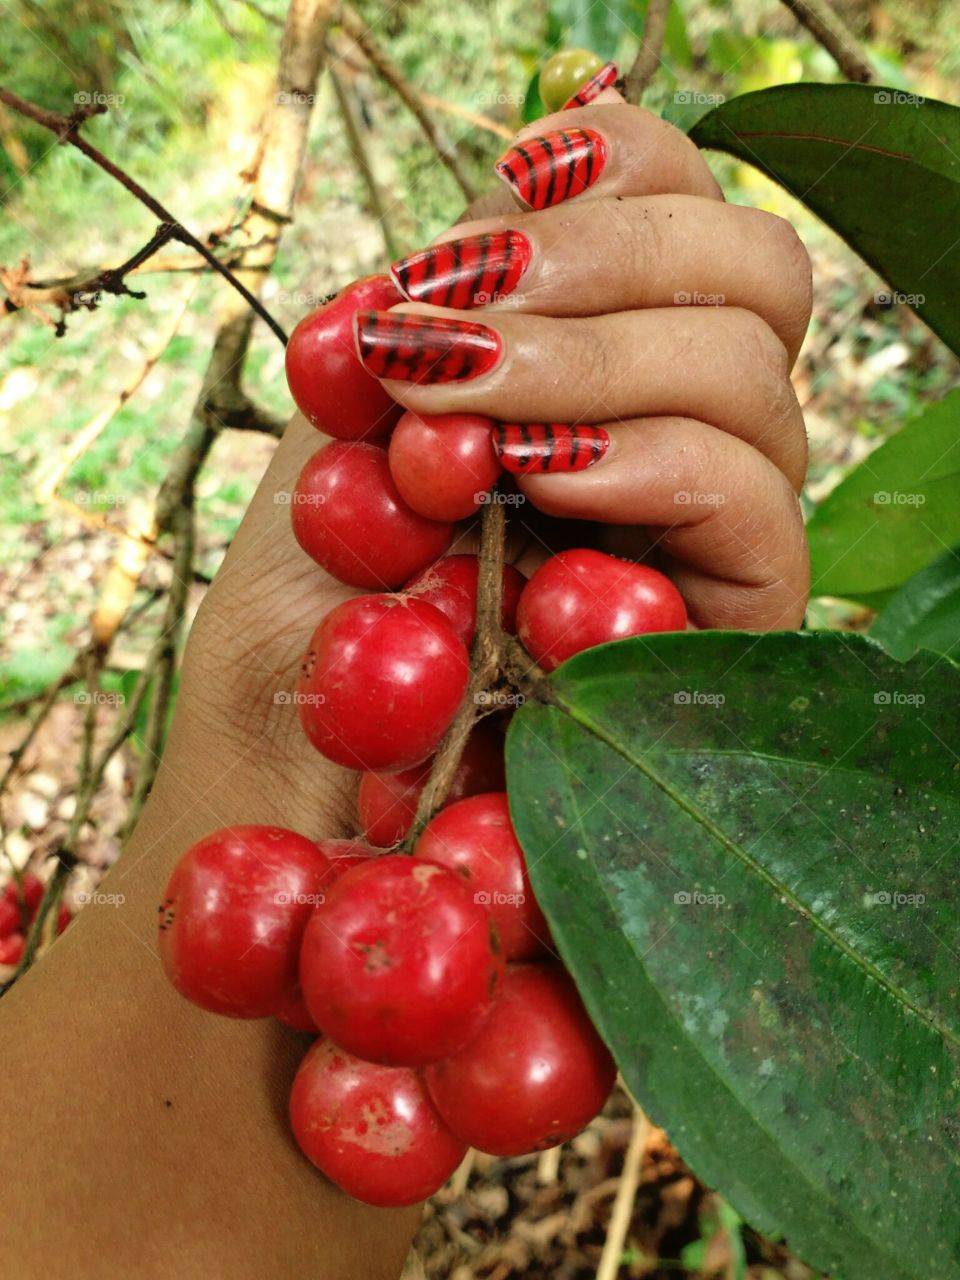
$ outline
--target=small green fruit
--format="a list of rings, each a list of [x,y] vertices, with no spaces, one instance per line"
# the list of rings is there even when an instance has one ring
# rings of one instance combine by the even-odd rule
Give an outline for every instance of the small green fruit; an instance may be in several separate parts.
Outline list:
[[[604,64],[603,59],[587,49],[566,49],[555,54],[545,63],[539,74],[539,90],[541,99],[548,112],[558,111]]]

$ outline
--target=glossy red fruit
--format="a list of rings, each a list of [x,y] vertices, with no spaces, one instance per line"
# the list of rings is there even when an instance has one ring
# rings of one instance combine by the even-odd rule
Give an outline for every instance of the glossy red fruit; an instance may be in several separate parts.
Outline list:
[[[368,595],[347,600],[329,612],[312,637],[296,689],[302,727],[313,746],[332,761],[359,770],[398,771],[423,761],[436,747],[460,706],[470,674],[467,651],[446,617],[430,604],[402,595]]]
[[[551,943],[548,926],[537,904],[527,875],[524,857],[510,819],[506,792],[501,791],[474,796],[446,806],[431,819],[417,840],[414,855],[446,866],[461,875],[471,887],[476,900],[487,907],[496,924],[505,958],[509,961],[532,959],[546,954]]]
[[[21,931],[23,926],[23,916],[18,905],[4,897],[0,899],[0,938],[5,938],[16,932]]]
[[[340,440],[354,440],[384,436],[396,422],[403,410],[386,392],[379,381],[364,369],[356,352],[353,336],[353,316],[360,310],[385,310],[402,301],[403,297],[390,277],[370,276],[354,282],[300,321],[290,336],[286,349],[286,373],[291,395],[306,418],[323,432]]]
[[[389,847],[403,839],[414,819],[419,798],[430,772],[432,760],[395,774],[366,772],[361,778],[358,796],[358,814],[363,834],[375,845]],[[483,720],[473,729],[466,743],[445,803],[450,804],[467,796],[486,791],[501,790],[505,784],[504,737],[500,729],[488,720]]]
[[[365,842],[353,840],[326,840],[317,842],[317,846],[329,862],[317,894],[317,904],[322,901],[332,884],[350,868],[368,861],[379,852]],[[298,981],[292,993],[276,1011],[275,1015],[280,1022],[294,1030],[318,1035],[320,1031],[308,1013]]]
[[[494,1010],[479,1034],[464,1051],[429,1066],[424,1073],[427,1087],[443,1120],[462,1141],[492,1155],[514,1156],[548,1148],[573,1138],[599,1113],[614,1084],[617,1070],[610,1054],[592,1026],[572,981],[557,964],[509,965]]]
[[[423,570],[405,584],[404,591],[439,608],[451,621],[461,638],[468,647],[472,644],[476,630],[476,604],[479,564],[478,556],[465,554],[443,557]],[[521,572],[511,565],[504,565],[501,622],[504,630],[511,634],[516,633],[516,616],[519,599],[527,580]]]
[[[466,1154],[466,1147],[442,1124],[417,1072],[407,1068],[378,1065],[358,1059],[324,1040],[318,1040],[307,1053],[295,1078],[290,1099],[290,1120],[295,1139],[306,1156],[335,1184],[355,1199],[381,1208],[416,1204],[439,1190]]]
[[[278,827],[246,825],[217,830],[190,848],[179,860],[169,880],[159,912],[158,942],[161,961],[171,983],[182,995],[209,1011],[243,1018],[257,1018],[273,1014],[289,999],[296,985],[299,950],[304,929],[319,896],[329,864],[315,843],[295,832]]]
[[[394,588],[442,554],[452,541],[453,525],[426,519],[411,509],[400,496],[392,478],[385,449],[376,445],[337,442],[320,449],[303,467],[293,493],[291,519],[294,534],[301,548],[337,580],[357,587]]]
[[[545,670],[552,670],[574,654],[606,642],[654,632],[684,630],[688,616],[680,592],[666,576],[651,568],[585,548],[563,551],[544,563],[531,577],[522,591],[517,612],[518,635],[526,649]]]
[[[465,519],[473,515],[485,495],[495,483],[502,469],[494,451],[491,438],[492,420],[484,416],[460,413],[426,416],[407,410],[397,423],[389,442],[389,466],[398,490],[409,506],[424,516],[437,521],[453,521]]]
[[[336,882],[308,924],[301,949],[300,980],[307,1008],[325,1036],[365,1060],[404,1066],[418,1066],[457,1051],[475,1036],[489,1016],[504,965],[493,921],[463,879],[443,866],[401,855],[385,855],[346,873]]]
[[[20,907],[25,907],[28,919],[31,923],[35,917],[45,891],[45,885],[36,874],[28,872],[22,876],[19,886],[16,880],[12,879],[4,886],[4,899]]]
[[[0,965],[13,966],[19,963],[24,953],[26,942],[25,934],[19,932],[15,932],[0,938]]]

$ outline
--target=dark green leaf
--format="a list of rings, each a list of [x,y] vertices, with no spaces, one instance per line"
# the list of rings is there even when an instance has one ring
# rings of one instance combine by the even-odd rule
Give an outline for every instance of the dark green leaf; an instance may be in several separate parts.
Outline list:
[[[865,595],[892,591],[960,539],[960,389],[924,410],[856,467],[820,504],[808,526],[813,574],[813,593],[861,600]]]
[[[899,590],[874,623],[870,635],[895,657],[902,660],[910,657],[919,647],[956,657],[960,650],[960,545],[948,551],[913,577]]]
[[[802,200],[856,250],[955,352],[960,353],[960,309],[955,305],[960,289],[960,108],[934,100],[917,102],[900,90],[861,85],[796,84],[778,87],[730,99],[697,123],[690,135],[700,146],[726,151],[758,167]]]
[[[902,666],[863,637],[826,633],[770,635],[708,632],[644,637],[582,653],[552,676],[555,705],[528,702],[514,717],[508,740],[508,777],[514,821],[559,950],[634,1094],[698,1173],[761,1231],[781,1233],[809,1263],[845,1280],[957,1280],[960,1275],[960,915],[957,904],[957,831],[960,826],[960,668],[931,654]]]

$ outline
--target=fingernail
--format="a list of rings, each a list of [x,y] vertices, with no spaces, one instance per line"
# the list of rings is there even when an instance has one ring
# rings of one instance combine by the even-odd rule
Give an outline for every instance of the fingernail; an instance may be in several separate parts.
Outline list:
[[[507,230],[467,237],[431,247],[394,263],[390,269],[398,286],[410,300],[454,308],[467,309],[492,304],[513,291],[529,264],[532,252],[529,240],[518,230]]]
[[[561,110],[567,110],[586,105],[593,101],[603,90],[613,85],[618,77],[618,68],[614,62],[607,62],[562,106]]]
[[[493,429],[493,444],[496,455],[506,470],[515,474],[548,473],[565,473],[583,471],[603,458],[611,442],[606,430],[600,426],[553,424],[503,424]]]
[[[584,192],[600,178],[606,159],[606,142],[600,134],[590,129],[572,128],[552,132],[511,147],[495,165],[496,171],[530,208],[537,210],[555,205]]]
[[[485,373],[497,363],[502,350],[501,338],[496,330],[481,324],[449,318],[362,310],[355,316],[355,331],[358,354],[365,368],[377,378],[390,378],[417,383],[435,383],[467,380]]]

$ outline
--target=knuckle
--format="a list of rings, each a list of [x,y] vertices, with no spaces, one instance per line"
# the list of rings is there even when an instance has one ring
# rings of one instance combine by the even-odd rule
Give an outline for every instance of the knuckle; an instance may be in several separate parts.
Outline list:
[[[733,338],[738,348],[740,356],[759,368],[772,379],[782,382],[788,381],[788,353],[783,343],[766,322],[754,312],[743,308],[730,308],[728,312],[734,327]]]

